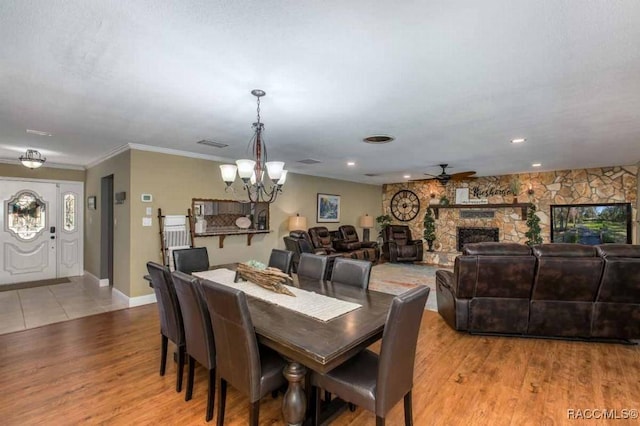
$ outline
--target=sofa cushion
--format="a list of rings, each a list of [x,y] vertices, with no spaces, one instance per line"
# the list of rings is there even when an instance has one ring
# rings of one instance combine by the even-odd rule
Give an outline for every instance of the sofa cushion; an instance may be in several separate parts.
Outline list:
[[[536,257],[597,257],[596,247],[570,243],[549,243],[547,244],[542,244],[533,246],[533,252]]]
[[[605,244],[596,246],[596,250],[599,256],[604,258],[611,257],[636,258],[640,258],[640,245],[620,244]]]
[[[526,256],[531,255],[531,249],[527,246],[522,244],[512,243],[488,242],[483,242],[479,243],[469,243],[464,245],[463,252],[464,255],[489,255],[498,256],[502,255],[509,256]]]

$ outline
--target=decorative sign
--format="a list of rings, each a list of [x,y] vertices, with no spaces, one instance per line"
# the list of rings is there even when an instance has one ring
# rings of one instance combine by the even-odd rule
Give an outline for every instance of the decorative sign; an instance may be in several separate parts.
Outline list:
[[[469,205],[475,205],[488,204],[488,199],[484,198],[480,199],[471,199],[464,201],[458,204]]]
[[[494,188],[482,189],[479,187],[471,187],[471,196],[475,198],[484,198],[492,196],[503,196],[512,195],[511,189]]]

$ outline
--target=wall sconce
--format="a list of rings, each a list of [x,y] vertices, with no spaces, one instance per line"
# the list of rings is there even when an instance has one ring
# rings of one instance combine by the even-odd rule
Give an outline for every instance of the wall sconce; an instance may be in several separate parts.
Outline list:
[[[374,220],[373,216],[368,216],[368,214],[363,215],[365,216],[360,216],[359,221],[359,227],[363,228],[363,241],[368,242],[370,237],[370,229],[374,227]]]
[[[306,230],[307,228],[307,222],[306,217],[296,214],[296,216],[290,216],[288,222],[288,229],[289,231],[300,230]]]
[[[532,185],[530,182],[528,186],[527,194],[532,195],[534,194],[534,190]]]

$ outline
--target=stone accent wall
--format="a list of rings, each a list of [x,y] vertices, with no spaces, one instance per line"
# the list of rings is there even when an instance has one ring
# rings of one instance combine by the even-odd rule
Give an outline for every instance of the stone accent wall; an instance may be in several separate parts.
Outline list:
[[[396,192],[402,189],[409,189],[418,195],[421,205],[419,215],[412,221],[402,223],[409,225],[414,238],[422,238],[424,214],[429,203],[438,203],[441,196],[446,195],[451,204],[455,203],[455,188],[478,187],[482,190],[492,189],[509,191],[513,178],[517,177],[521,185],[517,198],[518,202],[533,203],[536,207],[544,242],[550,242],[550,205],[555,204],[577,204],[631,202],[633,209],[633,242],[637,245],[636,236],[638,197],[638,166],[616,166],[614,167],[571,170],[513,175],[481,177],[474,180],[450,182],[444,187],[436,181],[399,183],[383,185],[382,213],[392,215],[390,209],[390,200]],[[425,262],[451,266],[456,254],[456,230],[457,226],[474,227],[495,227],[500,229],[500,241],[524,243],[527,239],[524,234],[527,230],[526,221],[520,217],[521,208],[496,208],[494,218],[460,219],[460,209],[439,209],[439,217],[436,221],[436,240],[434,244],[435,253],[428,253],[425,242]],[[490,204],[513,203],[514,199],[513,195],[492,195],[487,197]],[[530,187],[534,191],[531,196],[527,192]],[[394,217],[394,223],[400,223]],[[470,192],[470,199],[474,198]]]

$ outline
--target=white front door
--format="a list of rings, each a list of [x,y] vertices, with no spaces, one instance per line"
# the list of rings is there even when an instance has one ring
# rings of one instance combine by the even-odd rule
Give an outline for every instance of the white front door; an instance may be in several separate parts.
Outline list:
[[[57,277],[57,244],[56,237],[57,195],[58,189],[56,183],[12,181],[14,180],[1,180],[0,185],[0,284],[14,283],[55,278]]]

